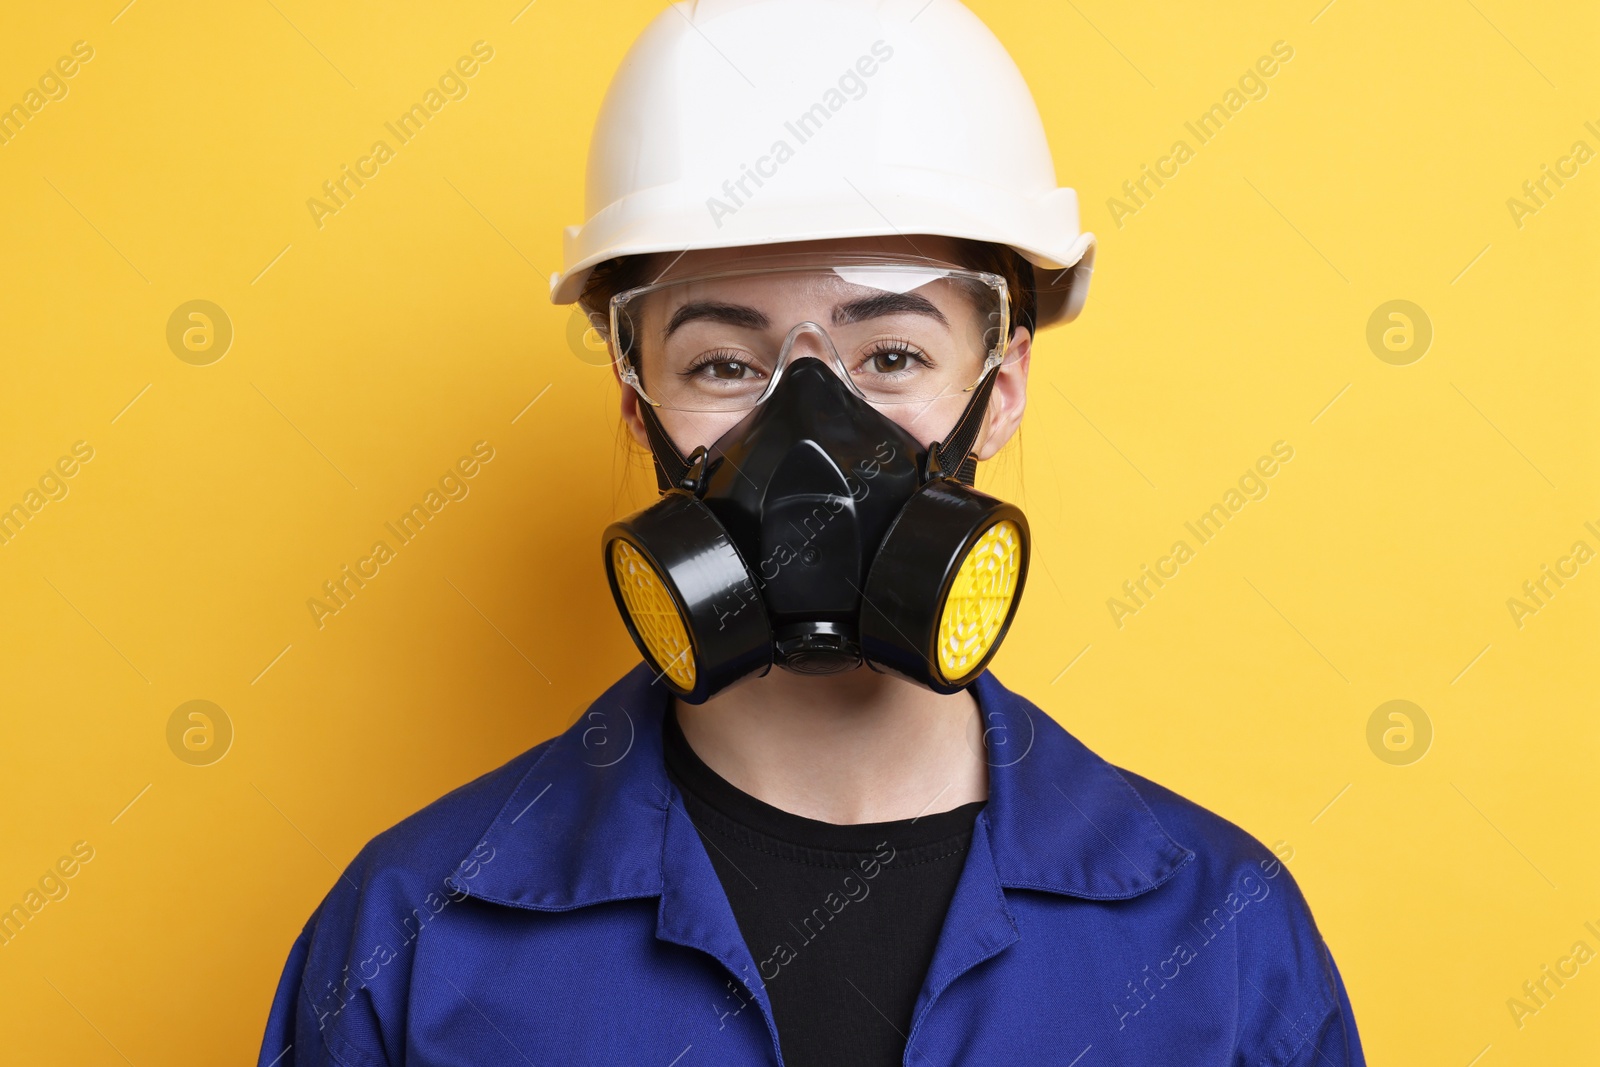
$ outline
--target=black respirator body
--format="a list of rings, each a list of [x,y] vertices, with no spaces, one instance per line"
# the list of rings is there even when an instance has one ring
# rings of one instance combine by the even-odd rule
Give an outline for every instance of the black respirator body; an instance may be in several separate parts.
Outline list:
[[[925,449],[915,437],[852,392],[820,359],[798,359],[767,398],[710,446],[682,459],[651,410],[643,408],[663,495],[658,502],[608,527],[603,536],[604,563],[618,608],[632,636],[665,685],[686,702],[699,703],[741,679],[767,673],[774,664],[799,673],[830,674],[868,665],[946,694],[962,689],[988,665],[1015,614],[1027,573],[1030,533],[1021,509],[972,489],[975,461],[970,455],[994,376],[985,376],[945,444]]]

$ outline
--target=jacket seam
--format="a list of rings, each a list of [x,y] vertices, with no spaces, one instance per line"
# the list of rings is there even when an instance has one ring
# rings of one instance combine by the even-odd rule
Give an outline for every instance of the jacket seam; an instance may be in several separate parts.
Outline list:
[[[548,739],[535,748],[542,748],[537,757],[519,777],[495,814],[479,835],[479,842],[485,841],[490,831],[495,828],[527,781],[554,749],[557,743],[564,738],[566,734],[559,734]]]
[[[1115,893],[1104,893],[1074,888],[1065,888],[1055,881],[1050,883],[1002,877],[999,884],[1004,887],[1049,892],[1054,894],[1095,901],[1115,901],[1135,899],[1166,884],[1193,859],[1194,853],[1189,849],[1188,854],[1159,880],[1147,883],[1133,890]]]
[[[1195,856],[1194,851],[1176,841],[1156,817],[1142,795],[1122,773],[1120,769],[1106,760],[1105,765],[1122,787],[1130,794],[1150,823],[1159,833],[1158,849],[1161,854],[1170,860],[1173,858],[1171,850],[1175,848],[1182,856],[1165,875],[1158,879],[1152,880],[1151,888],[1161,885],[1178,869]]]
[[[333,1060],[342,1067],[382,1067],[380,1061],[374,1060],[339,1034],[334,1033],[324,1026],[318,1026],[317,1039]],[[307,987],[302,981],[300,988],[301,995],[315,1018],[317,1012],[317,1007]]]
[[[583,899],[567,904],[553,905],[532,903],[472,892],[468,894],[472,899],[485,903],[544,913],[557,913],[568,912],[595,905],[630,900],[650,899],[663,895],[663,886],[627,891],[611,895]]]
[[[1260,1067],[1287,1067],[1299,1051],[1310,1041],[1314,1040],[1325,1027],[1330,1017],[1336,1010],[1335,1005],[1328,1005],[1318,1011],[1314,1009],[1303,1012],[1291,1024],[1287,1032],[1277,1040],[1257,1062]],[[1303,1027],[1307,1020],[1315,1018],[1313,1022]]]

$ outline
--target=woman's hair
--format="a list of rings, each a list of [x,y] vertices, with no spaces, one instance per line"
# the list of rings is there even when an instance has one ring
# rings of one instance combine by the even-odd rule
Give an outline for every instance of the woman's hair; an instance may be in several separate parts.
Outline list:
[[[967,239],[952,239],[957,248],[958,261],[966,268],[996,274],[1006,279],[1011,301],[1013,327],[1022,326],[1034,335],[1037,303],[1035,271],[1032,264],[1009,247]],[[647,255],[631,255],[608,260],[595,267],[587,280],[579,302],[590,320],[605,329],[610,299],[618,293],[649,283],[648,269],[651,257]]]

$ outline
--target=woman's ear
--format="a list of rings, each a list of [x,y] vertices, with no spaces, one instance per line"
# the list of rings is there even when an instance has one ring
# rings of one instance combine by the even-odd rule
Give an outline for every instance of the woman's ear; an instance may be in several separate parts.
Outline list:
[[[986,460],[997,454],[1014,435],[1019,427],[1026,401],[1026,386],[1031,354],[1031,332],[1019,326],[1014,332],[1005,360],[996,372],[996,378],[989,397],[982,435],[974,453],[979,461]]]

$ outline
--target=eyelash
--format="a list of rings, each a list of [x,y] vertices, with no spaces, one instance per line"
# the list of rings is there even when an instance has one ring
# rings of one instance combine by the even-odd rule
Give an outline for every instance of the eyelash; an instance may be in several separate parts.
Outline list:
[[[868,351],[863,354],[862,363],[890,352],[901,353],[929,368],[934,363],[907,339],[891,337],[874,342]],[[758,370],[744,357],[745,353],[729,350],[706,352],[698,357],[682,372],[685,377],[691,377],[707,366],[732,363]]]
[[[692,377],[705,367],[723,364],[733,363],[759,370],[746,359],[741,358],[745,353],[728,350],[720,350],[705,353],[698,357],[682,372],[682,376],[686,378]]]

